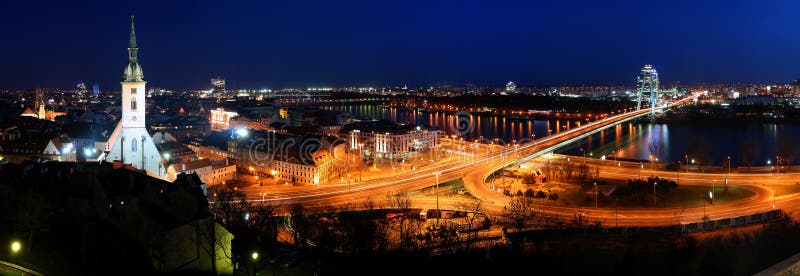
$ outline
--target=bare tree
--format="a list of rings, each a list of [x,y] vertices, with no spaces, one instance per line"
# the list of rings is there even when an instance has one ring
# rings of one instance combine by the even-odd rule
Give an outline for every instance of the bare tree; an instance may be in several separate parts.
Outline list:
[[[197,235],[197,243],[204,253],[208,255],[211,262],[211,274],[216,275],[218,271],[217,261],[222,260],[226,260],[231,264],[233,271],[237,271],[237,260],[232,249],[231,240],[232,236],[217,228],[217,224],[215,220],[211,218],[207,219],[194,220],[193,225]]]
[[[235,230],[246,228],[247,222],[245,220],[246,215],[250,210],[250,205],[246,200],[246,195],[232,188],[220,188],[222,189],[215,190],[216,198],[215,202],[209,206],[216,219],[218,220],[230,230],[237,231]]]
[[[589,170],[590,172],[588,165],[584,164],[577,164],[576,162],[575,166],[576,166],[575,170],[577,174],[577,177],[581,179],[582,180],[586,180],[589,175]]]
[[[791,164],[797,157],[800,152],[800,146],[797,140],[793,136],[789,135],[781,135],[776,143],[775,147],[776,155],[780,157],[780,160],[775,160],[780,162],[782,165],[786,166]]]
[[[695,161],[695,164],[699,167],[706,163],[709,158],[709,149],[710,147],[708,143],[704,138],[700,137],[694,137],[691,141],[687,146],[687,153],[690,158]]]
[[[740,157],[743,163],[750,167],[754,164],[752,163],[758,160],[760,153],[761,147],[751,139],[745,139],[740,143],[741,151],[741,155]]]
[[[389,236],[388,238],[389,223],[381,217],[378,217],[379,212],[374,212],[381,207],[372,198],[368,198],[362,202],[360,209],[372,219],[362,228],[357,227],[353,233],[354,237],[361,239],[365,236],[372,236],[372,240],[366,240],[369,244],[365,244],[361,247],[355,248],[360,252],[383,251],[388,248]],[[361,232],[365,232],[362,235]]]
[[[400,248],[404,250],[410,250],[413,244],[413,236],[410,232],[410,224],[407,217],[411,207],[411,201],[407,193],[398,193],[396,194],[387,195],[387,208],[395,210],[403,214],[399,218],[399,229],[398,229]]]
[[[304,248],[308,237],[309,232],[309,219],[306,210],[303,205],[299,204],[293,204],[290,209],[290,215],[289,217],[290,221],[289,225],[292,230],[295,247]]]
[[[567,163],[564,167],[564,168],[563,172],[567,181],[569,181],[571,178],[575,170],[575,166],[577,166],[573,163]],[[563,176],[562,177],[563,179]]]
[[[30,251],[35,237],[37,235],[45,229],[47,224],[46,219],[47,207],[47,203],[41,195],[35,193],[25,196],[21,196],[18,205],[17,229],[20,233],[24,233],[27,237],[26,247],[27,251]]]
[[[658,166],[658,164],[659,160],[663,158],[664,152],[664,143],[659,140],[654,139],[648,146],[649,152],[652,157],[652,158],[651,162],[655,162],[656,166]]]
[[[275,215],[277,208],[276,206],[272,205],[268,202],[261,202],[252,204],[251,209],[252,210],[251,217],[252,223],[250,224],[252,229],[264,236],[264,240],[268,241],[269,243],[273,243],[277,241],[278,233],[278,227],[279,223],[278,219]]]
[[[251,225],[250,215],[251,211],[251,205],[247,202],[245,194],[236,190],[231,187],[224,187],[212,191],[215,195],[215,202],[209,206],[209,208],[215,219],[211,220],[203,225],[197,225],[199,235],[209,241],[210,246],[205,249],[210,255],[212,260],[228,259],[232,265],[235,274],[238,269],[238,258],[241,252],[234,252],[230,236],[226,235],[224,231],[219,231],[215,225],[215,221],[220,223],[234,236],[245,232]],[[220,251],[224,253],[221,255],[216,253]],[[219,250],[213,246],[219,247]]]
[[[585,213],[579,210],[574,214],[573,223],[578,227],[582,227],[586,222],[587,218]]]
[[[468,201],[460,202],[457,204],[459,211],[466,213],[465,223],[466,229],[462,229],[466,232],[465,246],[468,251],[470,250],[472,245],[475,241],[477,237],[477,232],[475,228],[478,225],[475,225],[476,222],[480,222],[479,219],[485,219],[485,215],[483,213],[482,201],[478,199]]]
[[[504,205],[503,214],[506,218],[517,231],[521,231],[525,226],[527,222],[531,219],[533,215],[532,208],[532,199],[525,197],[513,197],[505,207]]]

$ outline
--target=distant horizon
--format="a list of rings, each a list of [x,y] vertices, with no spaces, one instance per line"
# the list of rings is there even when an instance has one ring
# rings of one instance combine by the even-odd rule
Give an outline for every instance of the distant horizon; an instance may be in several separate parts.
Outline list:
[[[652,64],[659,71],[662,83],[708,84],[731,83],[788,83],[800,77],[800,30],[800,18],[793,13],[800,8],[800,2],[770,2],[757,5],[745,1],[657,2],[626,1],[607,3],[592,1],[560,2],[474,1],[408,1],[398,2],[350,1],[343,3],[324,1],[259,2],[240,5],[203,0],[184,3],[146,0],[126,3],[91,0],[78,2],[57,2],[44,5],[28,2],[15,2],[6,6],[7,16],[0,17],[0,29],[9,43],[0,44],[0,52],[9,53],[0,67],[0,89],[16,90],[44,87],[69,87],[79,79],[105,87],[118,86],[125,63],[130,14],[135,12],[140,61],[149,87],[188,90],[210,87],[209,80],[216,75],[226,77],[229,87],[249,89],[292,87],[387,87],[407,85],[414,87],[502,84],[510,80],[523,86],[633,85],[639,70],[644,64]]]
[[[252,88],[230,87],[226,86],[226,90],[259,90],[263,89],[272,90],[281,90],[296,89],[300,90],[313,89],[332,89],[337,90],[349,88],[399,89],[404,85],[380,86],[366,86],[346,85],[344,86],[318,86],[296,87],[286,87],[274,88],[270,87]],[[680,82],[680,87],[710,85],[728,85],[732,86],[739,85],[791,85],[795,82],[800,81],[800,78],[785,82],[739,82],[735,83],[731,82],[711,83],[688,83]],[[592,86],[608,86],[635,87],[636,83],[624,84],[564,84],[542,85],[528,85],[514,81],[517,88],[523,87],[528,88],[569,87]],[[500,84],[478,84],[470,83],[459,85],[444,84],[421,86],[413,86],[409,85],[406,87],[410,90],[433,88],[450,88],[465,87],[468,85],[474,85],[479,88],[483,88],[487,86],[494,88],[501,88],[506,86],[507,82]],[[4,88],[0,88],[0,91],[8,92],[23,91],[33,92],[37,89],[43,89],[65,91],[74,91],[78,82],[77,80],[72,88],[56,87],[37,87],[14,89]],[[185,88],[177,89],[153,85],[148,81],[147,90],[155,88],[181,92],[210,90],[211,86],[200,88]],[[89,91],[91,91],[93,85],[98,84],[101,91],[118,91],[120,87],[112,86],[115,89],[105,89],[102,84],[83,81]],[[662,80],[661,88],[672,88],[674,83],[664,83]]]

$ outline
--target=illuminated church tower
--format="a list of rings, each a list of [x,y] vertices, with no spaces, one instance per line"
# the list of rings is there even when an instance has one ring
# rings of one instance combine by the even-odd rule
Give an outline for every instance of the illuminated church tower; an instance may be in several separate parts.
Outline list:
[[[129,61],[124,71],[124,78],[122,82],[122,116],[119,123],[110,137],[106,148],[105,161],[121,161],[125,164],[129,164],[138,169],[147,171],[148,175],[164,178],[166,174],[160,154],[146,128],[145,121],[146,110],[145,97],[145,87],[146,83],[143,78],[143,73],[137,59],[138,50],[134,27],[134,17],[131,15],[131,26],[128,50],[128,57]]]

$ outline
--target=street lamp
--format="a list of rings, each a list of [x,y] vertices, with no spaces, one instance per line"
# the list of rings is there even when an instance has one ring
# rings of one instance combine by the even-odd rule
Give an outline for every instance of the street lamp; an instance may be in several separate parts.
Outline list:
[[[657,207],[656,196],[656,187],[658,183],[656,182],[654,182],[653,187],[653,195],[654,207]]]
[[[727,189],[728,181],[729,181],[728,176],[730,174],[731,170],[731,158],[732,157],[728,156],[728,172],[727,170],[725,178],[725,182],[724,184]]]
[[[21,249],[21,243],[18,241],[13,241],[11,244],[11,250],[13,254],[17,254]]]
[[[363,143],[359,143],[359,155],[360,159],[359,166],[359,179],[357,180],[361,181],[362,180],[363,162],[363,157],[364,159],[363,152],[363,148],[364,144]]]
[[[439,207],[439,199],[438,195],[439,181],[439,175],[442,173],[440,172],[436,172],[434,173],[436,181],[435,193],[436,199],[437,218],[437,226],[439,223],[439,219],[441,215]]]
[[[583,162],[585,165],[586,161],[586,154],[584,148],[580,148],[581,153],[582,151],[583,157]]]
[[[707,200],[704,196],[703,201],[703,212],[704,210],[703,217],[703,221],[705,221],[707,217],[706,212],[706,208]],[[709,191],[709,193],[709,198],[711,195]]]
[[[714,202],[713,195],[715,191],[715,184],[716,180],[715,178],[712,182],[712,189],[711,196],[712,194],[711,200],[712,198],[711,203],[713,206]]]
[[[595,209],[599,208],[598,207],[598,197],[599,195],[597,182],[594,182],[595,192]]]
[[[688,168],[689,170],[688,165],[689,167],[688,155],[685,155],[685,161],[687,166],[686,169],[686,173],[688,173]]]
[[[709,197],[711,201],[712,206],[714,202],[713,191],[709,191]]]
[[[252,262],[253,268],[253,275],[257,275],[257,260],[259,256],[259,253],[256,251],[254,251],[251,255]]]
[[[640,162],[639,178],[641,181],[641,172],[643,168],[644,164],[643,166],[643,163]]]

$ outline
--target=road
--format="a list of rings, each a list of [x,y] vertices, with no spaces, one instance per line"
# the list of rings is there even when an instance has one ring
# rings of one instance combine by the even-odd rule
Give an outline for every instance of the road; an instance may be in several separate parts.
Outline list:
[[[409,172],[355,183],[351,185],[335,184],[308,189],[285,191],[249,189],[243,189],[251,200],[261,200],[263,191],[268,193],[262,198],[270,203],[283,205],[300,204],[307,206],[330,206],[358,208],[370,202],[377,204],[384,202],[387,195],[429,187],[439,183],[463,178],[465,187],[469,193],[483,202],[484,209],[491,214],[499,215],[510,199],[490,189],[485,183],[487,176],[501,168],[546,154],[563,145],[582,138],[594,132],[648,113],[649,108],[613,116],[521,145],[497,145],[486,147],[462,159],[455,159]],[[777,207],[787,210],[794,210],[800,207],[799,195],[772,197],[772,191],[766,187],[763,174],[749,175],[730,175],[729,185],[747,188],[756,192],[756,196],[744,200],[721,205],[687,208],[635,209],[618,210],[614,209],[591,209],[559,206],[537,205],[536,210],[539,214],[569,219],[578,212],[586,213],[589,221],[601,220],[606,225],[650,226],[703,221],[703,217],[717,218],[732,217],[770,210]],[[681,178],[681,184],[708,185],[708,180],[719,179],[719,174],[688,173]],[[601,177],[615,176],[631,178],[639,173],[637,169],[631,170],[630,166],[620,167],[607,166],[601,173]],[[436,208],[436,197],[416,197],[411,200],[415,208]],[[456,209],[466,200],[462,199],[439,198],[438,204],[441,209]],[[696,95],[661,108],[668,108],[687,103],[694,99]],[[666,178],[676,177],[675,172],[655,172]],[[781,183],[794,183],[794,176],[780,176],[785,178]]]

